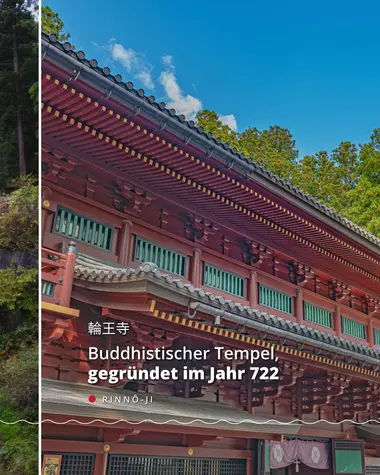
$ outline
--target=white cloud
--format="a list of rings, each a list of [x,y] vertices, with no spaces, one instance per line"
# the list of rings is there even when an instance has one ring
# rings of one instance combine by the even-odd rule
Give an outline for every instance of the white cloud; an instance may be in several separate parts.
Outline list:
[[[202,108],[202,102],[197,98],[188,94],[185,94],[181,89],[175,75],[175,69],[172,60],[172,56],[167,55],[162,58],[162,60],[167,69],[160,74],[160,82],[164,89],[169,101],[167,106],[176,110],[176,113],[180,115],[183,114],[187,120],[194,120],[196,115]]]
[[[173,59],[171,55],[166,55],[162,57],[163,64],[167,67],[170,68],[174,68],[172,61]]]
[[[152,79],[150,71],[145,70],[139,72],[135,75],[142,83],[147,89],[154,89],[154,83]]]
[[[221,122],[225,125],[229,126],[232,130],[237,131],[237,121],[234,115],[232,114],[228,114],[226,115],[220,115],[219,118]]]
[[[118,43],[111,43],[110,46],[113,60],[120,63],[127,71],[129,73],[141,81],[143,86],[148,89],[154,89],[154,83],[152,77],[152,67],[143,54],[137,52],[131,48],[126,48],[122,45]]]

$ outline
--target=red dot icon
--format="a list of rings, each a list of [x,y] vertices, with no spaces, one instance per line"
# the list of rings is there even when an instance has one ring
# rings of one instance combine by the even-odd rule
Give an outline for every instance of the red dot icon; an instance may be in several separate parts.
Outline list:
[[[91,394],[88,398],[88,401],[91,403],[95,403],[96,399],[96,396],[92,395]]]

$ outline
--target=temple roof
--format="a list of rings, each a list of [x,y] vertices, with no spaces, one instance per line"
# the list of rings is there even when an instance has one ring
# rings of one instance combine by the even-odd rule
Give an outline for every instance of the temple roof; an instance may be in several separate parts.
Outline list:
[[[52,56],[51,45],[61,61],[65,56],[80,67],[74,70],[78,77],[84,66],[89,71],[96,73],[98,79],[102,80],[102,84],[104,88],[104,81],[108,82],[111,89],[117,87],[126,94],[126,98],[132,106],[140,110],[159,121],[163,120],[169,124],[166,129],[177,135],[187,133],[198,138],[192,141],[207,149],[211,148],[211,152],[214,158],[221,158],[242,175],[259,182],[268,188],[273,188],[274,192],[297,205],[302,207],[309,206],[308,211],[313,214],[317,211],[316,217],[325,222],[327,217],[334,221],[326,223],[343,232],[349,237],[380,255],[380,239],[370,233],[320,202],[315,198],[277,176],[250,158],[237,151],[228,144],[223,142],[191,121],[187,121],[184,115],[177,115],[175,109],[168,109],[163,102],[158,103],[153,96],[147,96],[143,89],[135,89],[132,82],[123,82],[120,74],[112,75],[109,68],[101,68],[95,59],[87,60],[83,51],[75,52],[69,42],[62,43],[58,42],[56,36],[43,34],[42,42],[45,47],[43,51],[43,59],[47,55]]]
[[[380,441],[380,421],[376,421],[378,422],[375,424],[358,425],[356,428],[357,435],[361,438],[365,440],[373,440]]]
[[[118,388],[107,388],[75,383],[42,379],[41,387],[42,401],[42,412],[46,414],[63,415],[69,420],[78,417],[87,417],[93,419],[105,421],[120,421],[134,423],[136,430],[141,422],[158,424],[177,425],[188,425],[192,427],[212,427],[218,429],[242,431],[257,433],[287,434],[296,435],[302,426],[297,423],[283,423],[272,420],[266,424],[269,418],[263,416],[253,415],[225,404],[193,398],[182,398],[158,394],[138,393]],[[124,397],[132,399],[136,394],[139,399],[139,403],[125,402]],[[95,406],[88,402],[88,394],[93,394],[96,398]],[[147,397],[152,396],[152,402],[148,404],[145,403]],[[111,399],[120,396],[121,403]],[[109,398],[107,402],[103,402],[103,397]]]
[[[269,331],[274,334],[323,348],[333,351],[340,349],[342,353],[379,365],[380,357],[380,351],[344,338],[337,337],[321,330],[316,330],[289,320],[278,317],[266,312],[246,306],[233,300],[228,300],[224,297],[200,288],[195,288],[191,283],[186,283],[178,277],[162,272],[154,263],[145,263],[137,268],[125,268],[112,264],[107,264],[87,255],[79,253],[76,263],[75,275],[76,281],[85,281],[99,289],[99,285],[104,286],[104,290],[111,285],[117,285],[116,292],[123,291],[120,285],[143,280],[151,281],[158,283],[175,292],[187,296],[186,302],[190,298],[207,304],[230,314],[243,317],[247,319],[246,325],[256,329]],[[229,316],[225,314],[225,319],[230,320]]]

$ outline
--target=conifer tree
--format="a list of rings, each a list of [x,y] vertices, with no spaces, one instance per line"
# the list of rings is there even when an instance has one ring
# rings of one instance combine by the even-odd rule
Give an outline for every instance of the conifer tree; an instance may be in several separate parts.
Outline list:
[[[38,115],[34,108],[29,91],[38,78],[38,25],[33,15],[34,2],[27,0],[0,0],[0,188],[4,188],[16,176],[34,172],[38,169],[37,164],[38,142],[37,138],[38,122]]]

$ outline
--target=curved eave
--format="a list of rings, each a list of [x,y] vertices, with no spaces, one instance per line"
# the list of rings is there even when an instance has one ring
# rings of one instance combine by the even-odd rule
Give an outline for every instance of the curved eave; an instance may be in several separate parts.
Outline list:
[[[182,117],[175,116],[175,111],[166,109],[162,104],[158,104],[151,98],[146,96],[142,90],[136,91],[130,83],[126,85],[110,74],[106,75],[97,65],[93,68],[88,60],[78,58],[78,54],[73,52],[69,47],[66,51],[60,43],[53,43],[47,36],[43,34],[43,68],[47,60],[51,63],[50,67],[64,69],[73,80],[79,77],[97,90],[102,91],[105,98],[112,89],[112,99],[121,105],[136,110],[148,120],[158,125],[165,122],[165,130],[169,132],[181,142],[190,136],[192,146],[197,148],[200,154],[208,153],[211,146],[213,159],[219,162],[221,166],[232,163],[234,171],[242,177],[248,177],[252,181],[328,226],[353,241],[359,246],[372,252],[380,257],[380,240],[292,185],[286,182],[264,168],[221,142]]]
[[[254,239],[288,256],[343,281],[347,284],[368,293],[380,294],[380,261],[368,252],[359,251],[353,244],[349,244],[339,235],[327,231],[305,213],[299,213],[286,202],[276,201],[270,194],[246,185],[242,180],[218,169],[158,135],[136,121],[135,117],[129,118],[127,108],[115,113],[115,105],[104,105],[95,99],[99,93],[93,89],[88,90],[88,84],[79,81],[73,84],[45,73],[42,81],[43,91],[43,103],[42,120],[44,132],[43,141],[44,147],[60,156],[73,156],[102,175],[101,181],[108,175],[105,186],[112,192],[116,185],[115,180],[123,177],[143,189],[147,189],[161,199],[174,201],[175,205],[197,214],[202,208],[202,216],[221,226],[228,226],[237,233]],[[50,161],[53,157],[49,153],[41,159]],[[54,163],[59,167],[59,157]],[[268,242],[268,230],[271,236]]]
[[[296,435],[302,427],[300,422],[276,422],[262,416],[252,415],[224,404],[196,399],[183,398],[163,395],[158,393],[153,394],[151,404],[132,404],[115,402],[117,396],[122,401],[126,398],[140,397],[143,402],[147,397],[146,393],[136,393],[120,388],[104,388],[75,383],[42,379],[42,413],[51,414],[67,417],[67,421],[75,417],[94,418],[94,407],[88,400],[89,389],[97,399],[96,408],[97,421],[110,422],[130,422],[136,427],[144,423],[150,423],[170,425],[179,427],[188,426],[203,428],[212,428],[222,431],[234,431],[239,432],[283,434]]]
[[[370,424],[360,425],[356,426],[356,430],[358,437],[363,439],[366,441],[375,441],[380,443],[380,421],[376,421],[378,422],[375,424]]]
[[[313,329],[295,322],[277,317],[234,301],[204,290],[195,288],[193,285],[185,283],[179,278],[169,274],[162,273],[155,264],[147,263],[142,265],[136,269],[132,268],[122,268],[100,263],[89,256],[79,255],[75,272],[76,284],[90,289],[94,291],[121,292],[126,290],[130,284],[143,280],[152,282],[167,290],[166,300],[173,302],[180,303],[184,306],[188,305],[189,300],[202,302],[221,311],[223,321],[233,321],[234,316],[244,319],[244,325],[260,331],[268,332],[279,337],[295,341],[302,344],[324,349],[331,352],[340,351],[341,354],[361,360],[378,367],[380,363],[380,352],[365,345],[358,344],[344,338],[340,338],[322,331]],[[175,294],[183,296],[183,301],[176,300]],[[159,296],[164,295],[160,289]]]

